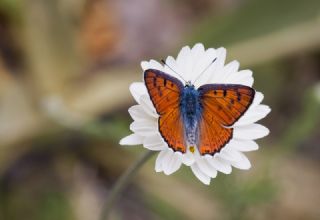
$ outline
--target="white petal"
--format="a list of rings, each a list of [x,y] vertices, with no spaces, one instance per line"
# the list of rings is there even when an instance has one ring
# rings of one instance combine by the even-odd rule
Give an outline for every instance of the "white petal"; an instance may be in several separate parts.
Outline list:
[[[233,84],[234,82],[233,83],[232,79],[237,77],[238,70],[240,65],[238,61],[237,62],[236,60],[229,63],[224,67],[220,76],[219,84],[220,83],[226,83]]]
[[[140,103],[140,97],[143,95],[147,95],[148,93],[146,88],[144,84],[145,83],[139,82],[135,82],[130,85],[129,89],[133,97],[137,103]]]
[[[210,79],[214,73],[218,64],[217,61],[218,59],[216,50],[212,48],[209,48],[202,56],[194,68],[194,70],[192,74],[192,78],[191,80],[194,84],[196,88],[197,88],[204,84],[208,84],[210,81]],[[212,62],[216,57],[217,59],[213,64]]]
[[[217,52],[217,61],[219,62],[217,62],[220,66],[224,66],[224,65],[226,58],[226,49],[223,47],[221,47],[216,50]]]
[[[261,104],[255,107],[255,111],[260,112],[258,113],[268,114],[271,110],[271,108],[270,107],[266,105]]]
[[[252,87],[253,83],[254,83],[254,81],[253,77],[247,77],[249,78],[244,78],[238,81],[237,84],[245,85],[251,87]]]
[[[218,154],[219,156],[225,160],[230,161],[236,161],[240,159],[241,159],[241,157],[240,152],[229,147],[229,142]]]
[[[191,51],[189,46],[184,46],[180,51],[177,57],[176,62],[178,66],[179,71],[182,71],[178,73],[181,74],[184,78],[184,80],[189,81],[191,76],[192,65],[193,59],[192,61]]]
[[[256,91],[255,96],[253,102],[249,108],[253,108],[260,104],[263,100],[264,99],[264,95],[260,92]]]
[[[239,66],[240,68],[240,63],[236,60],[233,61],[227,64],[224,68],[225,73],[222,74],[230,74],[238,72]]]
[[[163,160],[163,165],[162,163],[163,171],[166,175],[169,175],[173,173],[178,170],[181,166],[182,162],[182,153],[180,152],[171,152],[173,153],[169,156],[167,156],[166,160]]]
[[[205,53],[205,51],[204,47],[202,43],[198,43],[196,44],[195,44],[191,50],[192,58],[194,63],[197,62],[200,56]]]
[[[143,143],[143,137],[134,133],[121,139],[119,144],[122,145],[139,145]]]
[[[209,162],[207,161],[205,157],[201,157],[200,159],[196,161],[197,164],[201,171],[207,175],[208,176],[212,178],[215,178],[217,175],[217,170],[211,166]]]
[[[146,112],[142,106],[140,105],[133,105],[135,106],[131,106],[128,111],[130,115],[133,119],[138,121],[145,120],[157,120],[153,117],[152,117],[148,114]]]
[[[189,151],[187,151],[187,152],[183,154],[182,159],[182,161],[185,165],[190,166],[195,162],[195,158],[193,154],[194,153],[192,153]]]
[[[242,70],[238,72],[235,72],[232,74],[230,76],[226,82],[226,83],[233,84],[240,84],[245,85],[251,87],[252,87],[253,81],[254,81],[252,75],[252,71],[250,70]]]
[[[158,133],[158,127],[157,122],[147,121],[148,120],[144,121],[136,121],[132,122],[130,126],[130,130],[138,134],[139,135],[143,136],[147,136],[154,135]]]
[[[233,138],[228,144],[230,148],[240,151],[250,151],[257,150],[259,147],[257,143],[255,141],[251,140],[242,140]]]
[[[157,157],[155,164],[155,171],[158,172],[162,172],[163,170],[163,166],[162,168],[163,161],[167,154],[170,154],[170,151],[166,150],[164,150],[160,152]]]
[[[190,73],[189,80],[193,82],[193,81],[196,77],[199,72],[196,71],[202,71],[197,68],[202,61],[202,57],[205,56],[205,50],[203,44],[199,43],[198,43],[194,45],[194,46],[191,50],[191,58],[192,56],[191,63],[192,61],[191,69]]]
[[[251,164],[247,157],[241,153],[241,159],[240,159],[237,161],[233,161],[231,162],[232,166],[233,166],[239,169],[246,170],[250,169],[251,168]]]
[[[219,171],[226,174],[230,174],[232,170],[232,168],[229,163],[223,160],[218,156],[215,156],[211,158],[206,158],[207,160],[210,164],[210,165]]]
[[[184,46],[180,51],[178,54],[177,59],[176,58],[177,63],[179,66],[180,67],[184,64],[187,57],[190,56],[191,52],[190,47],[188,46]]]
[[[254,82],[254,80],[252,76],[252,71],[250,70],[243,70],[239,72],[238,84],[246,85],[247,86],[252,87],[252,86]]]
[[[148,69],[150,69],[149,64],[149,62],[147,61],[143,61],[140,63],[142,70],[143,68],[143,72],[144,71]]]
[[[168,165],[171,161],[173,157],[174,153],[172,150],[173,149],[168,148],[166,151],[166,153],[162,160],[162,169],[165,174],[168,175],[167,172],[168,174]]]
[[[152,69],[156,69],[162,71],[163,71],[163,66],[157,61],[152,59],[152,60],[149,61],[149,68]]]
[[[157,114],[152,102],[149,97],[149,95],[143,95],[141,96],[139,101],[145,112],[152,117],[157,118],[158,118],[158,114]]]
[[[258,139],[263,137],[269,134],[269,129],[259,124],[251,124],[249,125],[236,127],[234,128],[233,137],[237,139],[252,140]]]
[[[210,83],[224,83],[222,82],[221,81],[221,77],[223,73],[223,71],[226,55],[226,49],[224,48],[218,48],[216,51],[216,55],[217,59],[213,65],[213,70],[211,74],[210,78],[208,78],[208,82],[204,82],[203,84]]]
[[[210,183],[211,178],[207,175],[201,171],[197,164],[198,163],[194,163],[191,167],[191,169],[195,176],[203,183],[207,185],[211,184]]]
[[[161,134],[156,134],[154,135],[145,137],[143,143],[144,147],[150,150],[156,150],[154,151],[164,150],[168,147],[160,135]]]
[[[246,125],[251,124],[260,120],[270,113],[271,110],[269,106],[263,105],[259,105],[253,108],[249,108],[245,114],[233,125],[233,127],[238,126]]]
[[[183,79],[176,73],[182,73],[182,70],[180,70],[178,65],[177,65],[176,61],[172,56],[168,56],[166,60],[166,64],[164,68],[164,72],[177,78],[183,81]],[[169,67],[170,65],[170,69]]]
[[[216,67],[220,68],[215,70],[218,71],[218,73],[218,74],[222,74],[222,72],[219,72],[220,70],[221,71],[224,66],[226,57],[226,49],[222,47],[221,47],[217,49],[216,50],[216,58],[217,58],[215,62],[217,64]],[[207,52],[209,50],[208,48]]]

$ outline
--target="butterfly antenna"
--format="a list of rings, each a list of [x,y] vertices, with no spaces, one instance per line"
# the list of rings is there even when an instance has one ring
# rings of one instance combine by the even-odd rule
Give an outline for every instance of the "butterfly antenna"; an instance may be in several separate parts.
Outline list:
[[[175,73],[186,83],[188,82],[177,72],[166,63],[164,59],[161,59],[161,62],[171,70]]]
[[[201,77],[199,76],[203,76],[201,75],[206,72],[209,67],[218,59],[216,58],[214,58],[210,63],[198,76],[195,80],[194,83],[195,85],[196,81]]]

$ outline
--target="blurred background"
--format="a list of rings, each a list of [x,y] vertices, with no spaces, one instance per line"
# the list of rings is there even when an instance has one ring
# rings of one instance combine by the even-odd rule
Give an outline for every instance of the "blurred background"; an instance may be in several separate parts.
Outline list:
[[[141,146],[133,147],[118,146],[119,139],[130,133],[129,126],[131,119],[126,109],[135,102],[128,91],[129,83],[142,80],[140,61],[153,58],[158,60],[169,55],[176,56],[182,46],[202,42],[207,47],[227,47],[227,61],[238,59],[242,69],[250,68],[254,71],[255,82],[254,87],[265,94],[264,103],[271,106],[273,112],[261,122],[271,130],[270,135],[259,142],[259,151],[246,153],[254,166],[248,171],[233,170],[232,175],[219,174],[208,187],[204,185],[194,177],[189,168],[184,167],[171,176],[154,173],[154,157],[145,165],[119,199],[109,219],[226,219],[259,219],[320,219],[320,162],[320,0],[268,0],[175,0],[171,1],[143,0],[27,0],[0,0],[0,220],[98,220],[103,203],[116,179],[141,154],[146,151]]]

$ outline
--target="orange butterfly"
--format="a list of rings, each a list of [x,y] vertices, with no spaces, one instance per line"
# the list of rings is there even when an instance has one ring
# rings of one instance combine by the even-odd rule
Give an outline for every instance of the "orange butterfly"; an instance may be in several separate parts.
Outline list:
[[[170,148],[175,151],[186,152],[188,147],[192,152],[196,146],[201,155],[209,154],[212,155],[221,150],[230,140],[233,134],[233,129],[231,126],[244,114],[251,104],[254,98],[255,90],[247,86],[235,84],[207,84],[202,86],[197,89],[189,82],[184,85],[180,80],[161,71],[153,69],[149,69],[144,72],[144,80],[151,100],[159,116],[158,123],[160,133]]]

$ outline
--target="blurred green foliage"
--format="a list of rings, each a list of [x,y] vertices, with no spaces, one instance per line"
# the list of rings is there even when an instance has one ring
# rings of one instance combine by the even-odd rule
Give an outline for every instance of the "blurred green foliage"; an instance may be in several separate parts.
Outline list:
[[[315,19],[318,19],[319,15],[320,2],[316,0],[308,0],[304,1],[294,0],[295,1],[287,0],[280,1],[274,0],[265,1],[263,0],[248,0],[236,8],[225,15],[220,16],[210,15],[201,22],[198,29],[194,33],[194,40],[205,43],[210,46],[215,47],[226,46],[243,41],[270,34],[274,31],[281,30],[294,25]]]

